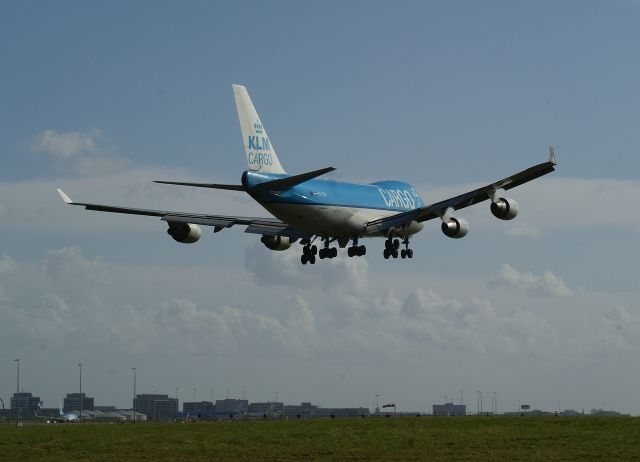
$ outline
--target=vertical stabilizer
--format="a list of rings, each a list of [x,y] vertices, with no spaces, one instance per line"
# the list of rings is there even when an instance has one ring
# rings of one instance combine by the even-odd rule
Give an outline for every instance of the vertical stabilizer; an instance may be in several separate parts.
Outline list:
[[[266,131],[244,86],[233,84],[233,89],[243,140],[244,148],[249,168],[252,171],[270,173],[286,173],[279,161],[274,148],[271,143]]]

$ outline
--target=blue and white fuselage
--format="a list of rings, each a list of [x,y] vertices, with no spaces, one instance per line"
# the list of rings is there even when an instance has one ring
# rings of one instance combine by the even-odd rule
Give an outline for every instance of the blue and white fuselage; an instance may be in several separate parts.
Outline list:
[[[408,183],[397,181],[381,181],[368,184],[362,184],[336,181],[325,179],[313,179],[281,191],[259,188],[258,185],[289,177],[285,174],[261,173],[245,171],[242,177],[242,185],[251,197],[277,218],[292,226],[321,236],[344,237],[353,237],[378,236],[384,234],[379,232],[367,233],[364,228],[368,222],[425,206],[415,187]],[[400,236],[415,234],[423,228],[423,223],[412,222],[395,233]]]

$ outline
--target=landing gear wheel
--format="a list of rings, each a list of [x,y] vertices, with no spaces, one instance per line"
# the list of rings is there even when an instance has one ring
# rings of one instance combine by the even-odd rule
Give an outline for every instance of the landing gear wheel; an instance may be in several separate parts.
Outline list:
[[[390,255],[390,253],[389,249],[385,248],[383,252],[383,255],[385,259],[389,259]]]
[[[413,250],[411,249],[407,249],[406,253],[408,258],[413,258]]]
[[[318,255],[321,260],[325,258],[326,256],[326,249],[321,249],[318,251]]]
[[[398,239],[394,239],[396,240],[393,240],[393,247],[394,249],[398,249],[400,245],[400,241]]]
[[[336,247],[332,248],[330,254],[330,258],[334,258],[337,257],[338,252]]]
[[[402,249],[400,253],[402,259],[405,259],[407,256],[407,251],[404,249]]]
[[[314,245],[310,247],[310,254],[314,256],[317,255],[318,251],[317,246]]]
[[[307,258],[306,254],[303,254],[301,257],[301,261],[302,265],[306,265],[307,263]]]
[[[397,258],[398,258],[398,252],[397,248],[394,248],[391,252],[394,259]]]
[[[348,257],[353,257],[355,256],[354,249],[355,251],[355,247],[349,247],[347,251]]]
[[[316,261],[316,257],[313,255],[309,257],[309,263],[313,265]]]
[[[357,256],[362,256],[366,255],[366,246],[364,245],[360,245],[362,246],[357,247],[357,253],[356,251]]]

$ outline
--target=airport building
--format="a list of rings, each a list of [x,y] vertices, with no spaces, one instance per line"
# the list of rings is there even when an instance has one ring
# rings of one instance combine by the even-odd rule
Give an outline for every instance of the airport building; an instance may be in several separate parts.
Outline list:
[[[79,412],[81,408],[83,411],[90,411],[94,410],[94,397],[89,397],[84,393],[70,393],[66,395],[63,401],[63,412],[70,412],[75,411]]]
[[[466,405],[461,404],[457,405],[453,403],[444,403],[446,404],[433,405],[433,416],[466,416]]]
[[[215,406],[213,402],[209,401],[203,401],[199,402],[183,402],[183,413],[192,417],[207,419],[215,418]]]
[[[338,418],[339,417],[366,417],[370,415],[370,412],[368,408],[323,408],[317,407],[317,416],[320,417]]]
[[[178,399],[169,397],[167,394],[138,394],[133,401],[133,408],[136,412],[144,414],[147,416],[147,420],[174,420],[178,412]]]
[[[279,402],[256,402],[251,404],[250,402],[248,410],[249,414],[253,416],[265,416],[269,418],[278,417],[283,415],[284,407],[283,403]]]
[[[18,405],[20,410],[19,415],[22,417],[26,417],[35,416],[42,404],[40,397],[33,396],[32,393],[24,392],[14,393],[10,400],[11,416],[18,416]]]
[[[315,417],[319,415],[318,411],[319,409],[317,405],[313,405],[309,402],[304,402],[299,405],[288,405],[284,406],[284,415],[289,418],[304,418]]]
[[[236,417],[248,414],[249,410],[248,400],[232,399],[228,399],[221,400],[216,400],[215,409],[215,415],[222,418],[229,417]]]

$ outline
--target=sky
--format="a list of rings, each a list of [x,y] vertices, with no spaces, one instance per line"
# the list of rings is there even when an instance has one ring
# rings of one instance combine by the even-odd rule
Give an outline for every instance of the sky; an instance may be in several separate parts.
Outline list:
[[[513,2],[507,1],[198,2],[63,1],[1,2],[0,16],[0,396],[6,403],[16,387],[16,358],[21,358],[21,386],[52,407],[67,393],[78,391],[78,363],[83,363],[83,389],[101,405],[132,406],[132,366],[137,368],[137,392],[177,393],[181,400],[233,397],[258,401],[311,402],[326,406],[374,406],[376,395],[404,410],[426,410],[447,398],[476,409],[476,390],[484,390],[484,409],[495,391],[500,410],[513,410],[518,401],[543,410],[607,408],[639,414],[640,311],[637,263],[640,256],[640,218],[635,200],[640,196],[640,60],[640,3],[634,0]],[[246,167],[231,85],[246,85],[285,169],[293,174],[333,165],[331,178],[366,182],[395,178],[413,183],[426,203],[436,202],[546,160],[548,145],[555,145],[558,171],[509,192],[519,203],[521,213],[511,222],[495,220],[484,203],[462,211],[472,230],[463,240],[447,239],[434,221],[412,240],[413,260],[383,260],[383,240],[369,240],[366,258],[339,258],[301,267],[299,245],[284,252],[270,252],[252,235],[231,228],[215,235],[207,228],[198,244],[186,245],[173,242],[159,219],[96,213],[64,205],[54,190],[61,187],[73,200],[201,213],[269,216],[244,193],[158,185],[152,179],[237,183]]]

